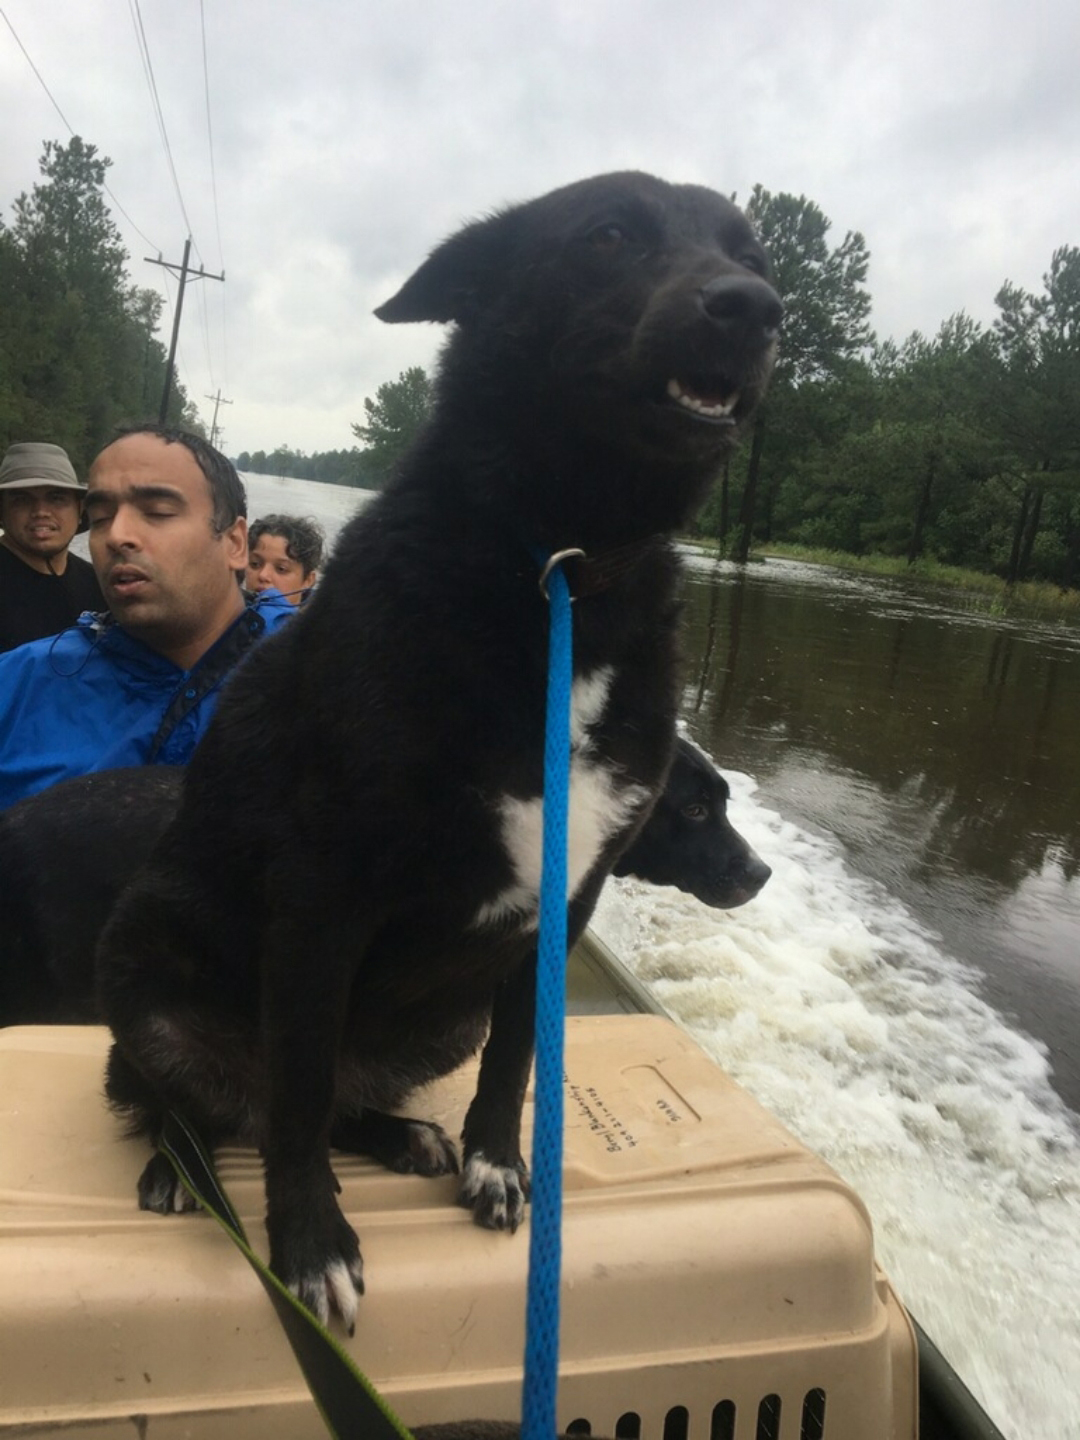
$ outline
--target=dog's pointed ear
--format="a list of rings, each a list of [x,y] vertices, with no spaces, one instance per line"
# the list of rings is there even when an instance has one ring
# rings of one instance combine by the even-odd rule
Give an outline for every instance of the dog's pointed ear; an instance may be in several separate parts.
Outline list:
[[[375,309],[374,314],[386,323],[463,321],[474,310],[484,291],[489,290],[506,268],[518,228],[516,221],[518,210],[512,209],[469,224],[439,245],[393,297]]]

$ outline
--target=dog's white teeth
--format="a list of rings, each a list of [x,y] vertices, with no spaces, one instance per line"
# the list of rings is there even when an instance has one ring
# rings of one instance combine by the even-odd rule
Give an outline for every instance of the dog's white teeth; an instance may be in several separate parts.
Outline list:
[[[735,392],[725,401],[707,402],[698,396],[687,392],[677,380],[673,378],[668,381],[666,389],[669,397],[685,408],[706,418],[725,418],[730,417],[739,398],[739,393]]]

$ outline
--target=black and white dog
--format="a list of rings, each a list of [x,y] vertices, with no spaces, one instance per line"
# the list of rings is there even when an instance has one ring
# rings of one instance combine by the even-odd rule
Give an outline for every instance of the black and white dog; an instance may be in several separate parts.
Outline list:
[[[98,772],[66,781],[0,812],[0,922],[3,936],[0,969],[0,1026],[18,1024],[92,1023],[100,1019],[94,980],[94,950],[120,891],[129,883],[178,810],[184,771],[176,766],[145,766]],[[727,818],[729,788],[724,778],[697,747],[679,737],[664,787],[643,827],[611,873],[678,887],[714,908],[734,908],[755,897],[772,872]]]
[[[727,818],[730,786],[703,752],[680,735],[665,785],[642,829],[613,867],[614,876],[632,875],[658,884],[675,886],[714,908],[737,908],[755,897],[773,873]]]
[[[584,550],[567,575],[575,598],[569,892],[571,939],[581,933],[609,870],[644,822],[672,761],[677,678],[674,532],[687,523],[768,384],[782,311],[759,242],[735,205],[711,190],[627,172],[585,180],[470,225],[445,242],[377,313],[388,322],[454,322],[438,374],[434,415],[390,487],[347,527],[314,597],[292,623],[264,642],[232,680],[186,776],[178,814],[109,919],[98,954],[100,993],[114,1038],[105,1084],[113,1107],[153,1140],[168,1106],[183,1110],[211,1143],[236,1134],[262,1147],[272,1267],[321,1318],[334,1311],[351,1327],[363,1279],[359,1243],[337,1203],[330,1147],[371,1154],[394,1169],[441,1175],[459,1167],[452,1141],[436,1126],[393,1114],[416,1086],[457,1066],[485,1041],[477,1092],[464,1121],[461,1200],[486,1227],[515,1229],[529,1190],[518,1129],[532,1049],[548,614],[534,553]],[[183,1204],[167,1161],[154,1156],[139,1183],[141,1205],[166,1212]]]

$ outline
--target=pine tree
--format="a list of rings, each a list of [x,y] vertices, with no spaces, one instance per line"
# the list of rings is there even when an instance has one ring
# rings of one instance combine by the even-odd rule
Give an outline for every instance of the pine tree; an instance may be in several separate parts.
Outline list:
[[[870,256],[861,233],[849,231],[839,246],[830,250],[827,238],[831,223],[815,203],[783,192],[775,196],[757,184],[745,209],[770,257],[773,283],[786,307],[778,359],[769,397],[753,423],[747,475],[742,497],[734,558],[744,562],[748,556],[757,508],[758,490],[767,429],[774,424],[782,426],[785,401],[799,386],[832,377],[873,341],[868,321],[871,299],[864,287]]]
[[[47,440],[65,447],[81,473],[121,421],[140,420],[154,413],[164,371],[165,351],[154,335],[162,310],[157,292],[131,287],[125,268],[128,257],[103,195],[109,161],[76,135],[67,145],[47,140],[41,160],[41,180],[15,200],[13,224],[0,228],[0,443],[29,438]],[[169,411],[172,419],[183,415],[187,397],[179,390]]]
[[[365,484],[380,486],[385,483],[420,430],[430,411],[432,400],[432,385],[426,373],[421,367],[411,367],[400,374],[398,381],[386,382],[378,387],[375,398],[364,398],[366,420],[364,424],[353,423],[352,431],[363,444],[358,459],[365,472]]]

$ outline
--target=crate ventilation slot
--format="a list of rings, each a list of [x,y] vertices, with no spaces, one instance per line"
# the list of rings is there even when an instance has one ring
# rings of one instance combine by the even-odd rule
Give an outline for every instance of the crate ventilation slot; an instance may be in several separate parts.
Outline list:
[[[816,1388],[804,1395],[798,1440],[825,1440],[826,1395],[824,1389]],[[759,1405],[754,1440],[780,1440],[781,1402],[778,1394],[764,1396]],[[736,1406],[732,1400],[724,1400],[713,1407],[708,1440],[735,1440]],[[661,1440],[690,1440],[690,1415],[686,1406],[674,1406],[665,1415]],[[615,1440],[643,1440],[640,1415],[630,1410],[619,1417],[614,1429]],[[592,1435],[592,1424],[587,1418],[577,1418],[566,1427],[566,1435],[588,1437]]]

